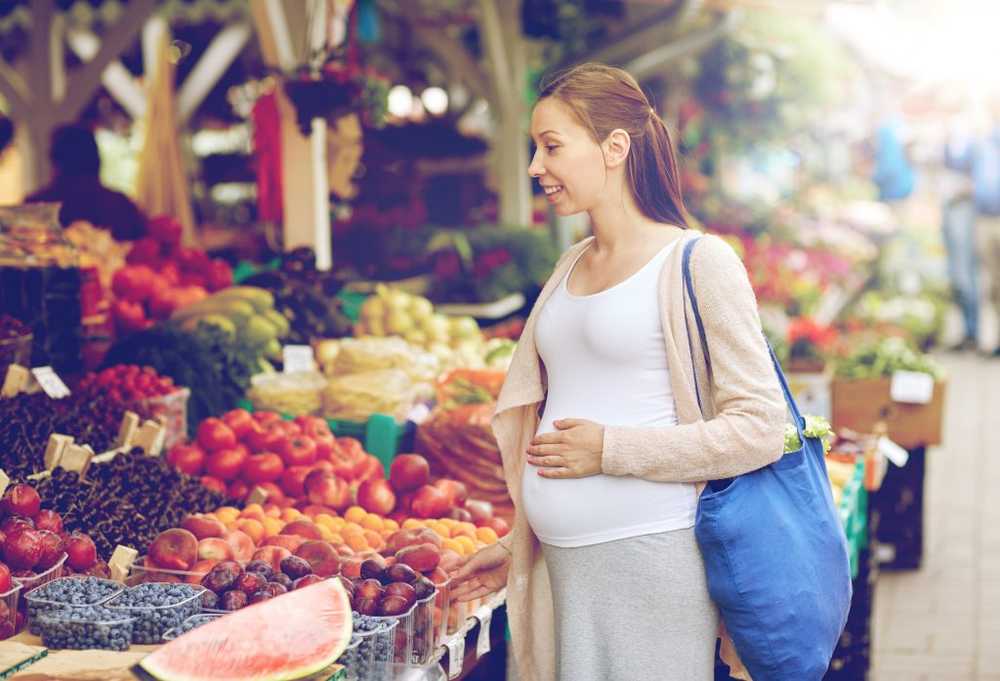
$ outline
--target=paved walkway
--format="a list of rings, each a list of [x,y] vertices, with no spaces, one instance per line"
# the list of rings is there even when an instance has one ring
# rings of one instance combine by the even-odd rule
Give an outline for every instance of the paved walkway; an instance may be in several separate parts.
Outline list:
[[[1000,359],[988,359],[969,354],[940,357],[951,375],[946,400],[945,445],[928,451],[925,496],[925,555],[920,571],[881,574],[876,591],[873,670],[869,681],[1000,681],[1000,440]]]

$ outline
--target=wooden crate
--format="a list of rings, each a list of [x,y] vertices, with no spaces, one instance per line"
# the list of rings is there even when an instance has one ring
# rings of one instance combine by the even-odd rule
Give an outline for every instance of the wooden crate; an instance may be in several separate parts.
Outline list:
[[[893,402],[890,395],[891,379],[886,378],[853,380],[835,379],[832,384],[832,423],[835,429],[845,427],[864,433],[872,432],[879,421],[885,420],[888,437],[906,449],[940,444],[942,440],[943,410],[946,388],[946,381],[939,381],[935,383],[931,401],[926,404],[909,404]]]

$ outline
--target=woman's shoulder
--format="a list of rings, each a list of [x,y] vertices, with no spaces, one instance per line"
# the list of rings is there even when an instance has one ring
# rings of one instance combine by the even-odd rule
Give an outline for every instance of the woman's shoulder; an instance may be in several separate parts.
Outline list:
[[[692,274],[700,274],[724,277],[737,272],[745,272],[745,267],[739,256],[733,248],[725,239],[713,234],[702,234],[693,250],[691,257]]]

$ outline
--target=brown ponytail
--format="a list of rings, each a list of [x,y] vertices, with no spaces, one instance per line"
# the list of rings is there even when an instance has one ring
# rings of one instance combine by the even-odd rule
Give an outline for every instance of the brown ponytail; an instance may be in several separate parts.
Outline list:
[[[585,63],[558,75],[541,89],[539,100],[552,97],[566,104],[584,126],[588,128],[597,144],[603,142],[612,131],[620,128],[627,132],[632,140],[627,164],[627,178],[636,203],[644,215],[653,220],[686,228],[688,224],[673,145],[666,125],[654,111],[635,79],[622,69],[594,63]]]

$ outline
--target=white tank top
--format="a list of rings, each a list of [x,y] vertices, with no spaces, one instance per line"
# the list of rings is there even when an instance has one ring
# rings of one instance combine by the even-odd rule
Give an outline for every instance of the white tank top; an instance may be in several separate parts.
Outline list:
[[[662,265],[677,242],[671,242],[630,278],[601,292],[584,296],[571,294],[566,286],[576,262],[542,308],[536,328],[536,347],[548,373],[547,403],[536,433],[554,432],[553,421],[565,418],[587,419],[605,425],[659,427],[676,426],[677,421],[659,309],[658,281]],[[653,482],[630,476],[597,475],[579,479],[554,479],[539,477],[536,467],[526,463],[522,483],[524,512],[539,541],[558,547],[577,547],[642,535],[693,527],[697,504],[694,484]]]

